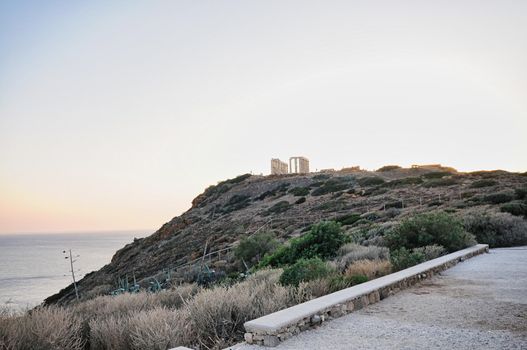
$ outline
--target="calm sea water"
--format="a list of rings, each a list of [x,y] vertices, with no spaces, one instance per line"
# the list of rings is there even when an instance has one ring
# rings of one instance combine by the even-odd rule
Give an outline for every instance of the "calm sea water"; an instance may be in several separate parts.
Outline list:
[[[80,255],[74,265],[80,277],[109,263],[115,252],[126,244],[132,242],[135,237],[143,237],[152,232],[136,231],[116,232],[43,234],[32,234],[0,235],[0,306],[4,305],[15,309],[31,307],[38,305],[47,297],[57,292],[71,283],[71,278],[69,260],[64,259],[63,250],[72,249],[73,255]]]

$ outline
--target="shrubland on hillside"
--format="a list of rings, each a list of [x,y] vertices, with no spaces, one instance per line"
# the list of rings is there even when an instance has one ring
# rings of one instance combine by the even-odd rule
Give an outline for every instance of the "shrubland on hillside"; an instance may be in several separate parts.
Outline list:
[[[479,240],[497,246],[525,244],[525,232],[517,235],[517,230],[524,230],[527,213],[527,175],[500,171],[485,171],[460,174],[451,168],[405,169],[389,165],[375,172],[360,171],[262,176],[242,175],[210,187],[193,200],[191,209],[165,224],[151,236],[135,240],[118,251],[110,263],[99,270],[88,274],[78,284],[81,299],[87,300],[117,289],[127,278],[131,284],[133,276],[143,289],[199,280],[206,269],[208,276],[227,276],[238,273],[260,262],[260,257],[255,261],[246,261],[235,254],[235,248],[242,239],[257,233],[266,232],[282,242],[304,235],[314,223],[324,220],[332,220],[340,223],[347,237],[351,237],[355,244],[389,247],[402,238],[391,231],[397,223],[418,213],[435,212],[446,213],[464,223],[465,227]],[[45,300],[45,304],[66,305],[75,299],[74,286],[70,286]],[[384,236],[390,231],[389,240]],[[265,245],[273,241],[265,239]],[[410,221],[407,230],[412,230]],[[353,268],[367,268],[357,265]],[[435,252],[425,252],[432,256]]]

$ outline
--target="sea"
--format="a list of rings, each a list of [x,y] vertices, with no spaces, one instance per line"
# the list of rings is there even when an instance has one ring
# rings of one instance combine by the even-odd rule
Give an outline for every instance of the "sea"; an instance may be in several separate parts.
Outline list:
[[[137,238],[145,237],[154,231],[139,230],[137,231],[91,232],[79,233],[21,234],[0,234],[0,307],[6,307],[13,310],[24,310],[39,305],[47,297],[58,292],[72,282],[70,263],[69,258],[65,259],[71,249],[73,255],[75,276],[77,280],[92,271],[97,270],[110,262],[116,251]]]

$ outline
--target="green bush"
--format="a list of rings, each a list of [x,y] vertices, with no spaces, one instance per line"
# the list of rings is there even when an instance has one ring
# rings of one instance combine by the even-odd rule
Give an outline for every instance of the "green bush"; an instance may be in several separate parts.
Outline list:
[[[519,246],[527,244],[527,221],[521,218],[512,215],[508,213],[475,213],[467,215],[464,219],[464,223],[465,229],[473,234],[478,242],[488,244],[492,247],[496,247]]]
[[[332,292],[338,291],[349,287],[353,286],[354,284],[352,280],[349,276],[347,276],[340,274],[335,274],[329,277],[328,276],[328,281],[329,291]]]
[[[354,275],[350,277],[350,278],[354,286],[355,285],[360,284],[368,281],[368,277],[363,275]]]
[[[497,181],[490,179],[481,179],[483,180],[478,180],[472,183],[470,187],[473,188],[480,188],[494,186],[498,183]]]
[[[451,173],[442,171],[434,171],[436,172],[432,172],[426,173],[422,176],[427,179],[438,179],[443,178],[443,177],[452,175]]]
[[[378,172],[383,172],[390,171],[394,170],[401,169],[401,167],[397,165],[387,165],[375,170]]]
[[[513,194],[508,192],[497,192],[499,193],[495,193],[484,196],[483,200],[488,203],[496,204],[500,204],[512,201],[514,198]]]
[[[232,179],[227,179],[229,180],[224,181],[224,183],[233,184],[241,183],[242,182],[248,178],[252,176],[251,174],[247,173],[246,174],[240,175]]]
[[[448,254],[447,253],[444,247],[437,245],[429,245],[431,246],[426,246],[413,249],[413,252],[415,252],[423,254],[425,260],[431,260],[439,257],[443,255]]]
[[[512,203],[507,203],[501,206],[500,209],[502,212],[506,212],[516,216],[523,216],[527,217],[527,205],[526,203],[518,202],[510,202]]]
[[[409,250],[402,246],[401,248],[393,250],[390,254],[390,261],[394,270],[397,271],[405,269],[412,266],[416,265],[425,261],[425,257],[423,253],[419,252],[420,251]]]
[[[269,266],[281,266],[295,263],[298,260],[303,258],[306,259],[317,257],[324,259],[330,258],[336,256],[338,250],[348,239],[342,231],[340,224],[332,221],[324,221],[312,226],[310,231],[302,236],[297,238],[291,239],[289,245],[280,247],[272,254],[265,256],[260,263],[260,267]]]
[[[356,229],[352,231],[351,236],[352,242],[363,245],[368,246],[374,245],[379,246],[386,246],[384,237],[389,231],[393,229],[395,223],[390,221],[383,223],[377,224],[373,224],[366,227],[361,227]],[[396,209],[391,209],[386,212],[393,210],[398,210]]]
[[[438,179],[432,179],[424,183],[423,186],[426,187],[430,188],[431,187],[438,187],[449,186],[457,184],[457,182],[455,179],[449,178],[440,178]]]
[[[403,202],[401,201],[392,201],[394,202],[389,202],[384,205],[383,208],[384,209],[395,208],[399,209],[403,208]]]
[[[290,209],[291,206],[288,201],[279,201],[269,208],[266,213],[267,215],[274,214],[282,213]]]
[[[309,188],[305,187],[295,187],[289,190],[289,192],[295,196],[301,197],[304,196],[308,195],[310,191]]]
[[[290,185],[289,183],[283,183],[270,190],[264,192],[255,199],[258,200],[263,200],[268,197],[276,197],[274,196],[280,197],[286,194],[287,191]]]
[[[381,178],[376,176],[371,176],[373,177],[366,177],[360,178],[357,180],[359,184],[360,185],[364,187],[370,186],[374,186],[381,185],[385,183],[385,180]]]
[[[353,224],[361,218],[360,214],[352,213],[350,214],[344,215],[336,218],[336,221],[341,224],[344,225],[351,225]]]
[[[392,250],[396,250],[403,247],[409,249],[427,246],[436,244],[444,247],[447,251],[452,252],[474,244],[474,237],[469,233],[464,230],[461,221],[443,212],[437,213],[427,213],[418,215],[404,220],[385,236],[387,245]]]
[[[241,195],[235,194],[229,199],[225,205],[222,210],[223,213],[228,213],[234,211],[239,210],[248,206],[249,206],[251,200],[250,196],[245,195]]]
[[[295,204],[301,204],[305,202],[306,202],[306,197],[303,197],[299,198],[296,202],[295,200]]]
[[[314,178],[312,179],[320,181],[321,180],[326,180],[330,178],[331,176],[327,174],[319,174],[312,177]]]
[[[352,185],[352,179],[349,177],[337,177],[329,179],[317,188],[313,190],[311,194],[314,196],[319,196],[344,190],[348,188]]]
[[[341,198],[338,198],[338,199],[330,201],[326,201],[312,209],[312,210],[321,211],[337,211],[345,209],[346,205],[346,201]]]
[[[270,232],[260,232],[248,237],[243,238],[235,249],[234,252],[236,257],[240,260],[242,260],[249,264],[258,263],[265,254],[270,253],[277,249],[280,244],[275,238],[274,234]]]
[[[216,185],[210,186],[205,190],[202,196],[198,196],[193,202],[193,205],[203,206],[208,198],[215,196],[216,197],[230,190],[233,185],[242,182],[251,176],[251,174],[244,174],[237,177],[220,182]]]
[[[525,199],[527,198],[527,188],[519,188],[515,189],[515,194],[516,198],[520,200]]]
[[[324,277],[331,273],[332,271],[324,261],[317,257],[313,258],[307,259],[300,259],[292,265],[285,268],[280,278],[280,283],[283,285],[291,285],[298,286],[300,282],[305,282],[313,280]]]
[[[417,185],[423,183],[423,179],[420,177],[405,177],[407,178],[403,178],[390,181],[384,184],[385,187],[396,187],[410,185]]]

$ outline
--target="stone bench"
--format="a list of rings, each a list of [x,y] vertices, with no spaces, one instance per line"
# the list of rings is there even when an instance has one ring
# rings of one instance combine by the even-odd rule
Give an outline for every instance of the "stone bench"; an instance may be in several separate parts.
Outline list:
[[[447,269],[462,261],[471,257],[488,251],[488,245],[480,244],[420,264],[352,287],[341,290],[247,322],[244,325],[246,331],[244,340],[248,343],[274,347],[284,340],[300,332],[316,326],[327,320],[338,317],[376,302],[412,285],[423,279]]]

